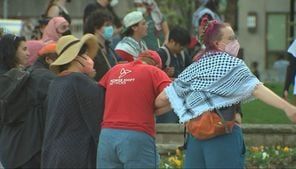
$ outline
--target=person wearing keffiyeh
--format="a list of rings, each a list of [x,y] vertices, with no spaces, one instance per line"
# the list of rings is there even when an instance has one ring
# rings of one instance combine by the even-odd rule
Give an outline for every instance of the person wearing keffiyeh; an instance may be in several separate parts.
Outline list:
[[[216,20],[210,21],[203,19],[201,26],[203,27],[202,32],[203,36],[202,41],[206,48],[204,52],[199,54],[196,61],[184,70],[172,84],[166,88],[157,98],[155,102],[157,109],[157,114],[162,114],[172,107],[179,117],[181,123],[185,123],[194,118],[200,116],[205,112],[211,110],[225,108],[256,98],[257,98],[270,105],[283,110],[292,122],[296,122],[296,107],[287,102],[275,94],[261,83],[251,72],[244,62],[244,61],[236,57],[240,46],[238,41],[230,25]],[[187,148],[184,168],[244,168],[244,161],[245,147],[241,129],[238,123],[233,128],[231,133],[205,140],[200,140],[189,134],[187,141]],[[236,114],[235,121],[239,122],[240,114]]]
[[[124,61],[131,62],[137,59],[139,54],[144,51],[148,49],[146,44],[143,40],[143,37],[147,35],[147,26],[145,18],[144,18],[142,13],[138,11],[134,11],[129,13],[123,18],[124,29],[123,34],[124,38],[116,45],[115,50],[120,59],[120,60]]]

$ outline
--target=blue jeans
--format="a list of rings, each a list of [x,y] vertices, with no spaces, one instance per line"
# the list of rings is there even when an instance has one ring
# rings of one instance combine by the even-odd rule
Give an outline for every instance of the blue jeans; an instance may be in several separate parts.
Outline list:
[[[245,150],[246,152],[241,128],[239,126],[235,125],[231,134],[222,135],[211,139],[202,141],[197,139],[191,135],[188,135],[186,155],[185,159],[184,168],[233,168],[240,169],[238,168],[244,169]]]
[[[159,155],[156,150],[155,139],[149,135],[143,132],[138,131],[128,130],[114,129],[104,128],[101,132],[99,140],[97,155],[97,168],[154,168],[158,168],[159,164]]]

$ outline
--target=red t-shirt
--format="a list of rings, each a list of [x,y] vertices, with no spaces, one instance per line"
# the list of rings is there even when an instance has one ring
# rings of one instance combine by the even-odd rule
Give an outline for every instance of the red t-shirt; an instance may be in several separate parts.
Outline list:
[[[102,128],[112,128],[142,131],[154,137],[155,136],[154,101],[159,94],[171,81],[169,77],[161,70],[156,67],[150,65],[144,64],[140,61],[136,61],[117,65],[107,72],[104,77],[100,80],[99,84],[106,88],[105,99],[105,105],[104,116],[102,124]]]

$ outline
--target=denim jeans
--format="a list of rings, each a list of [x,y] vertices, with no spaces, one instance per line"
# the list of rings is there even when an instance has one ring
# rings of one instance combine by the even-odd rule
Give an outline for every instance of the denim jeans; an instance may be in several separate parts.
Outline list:
[[[99,140],[97,155],[97,168],[154,168],[158,168],[159,164],[159,155],[156,150],[155,139],[149,135],[143,132],[130,130],[114,129],[104,128],[101,132]]]
[[[240,169],[238,168],[244,169],[245,150],[246,152],[241,128],[239,126],[235,125],[231,134],[221,135],[223,136],[218,136],[214,138],[206,140],[199,140],[189,134],[187,141],[187,146],[184,168],[233,168]]]

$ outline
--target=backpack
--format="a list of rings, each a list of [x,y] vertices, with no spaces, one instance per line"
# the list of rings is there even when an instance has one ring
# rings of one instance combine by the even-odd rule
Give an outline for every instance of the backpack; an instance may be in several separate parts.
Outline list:
[[[31,70],[26,70],[19,68],[13,68],[3,74],[0,74],[0,125],[7,125],[22,122],[23,117],[25,117],[28,108],[27,101],[27,93],[25,89],[25,85],[29,79]]]

